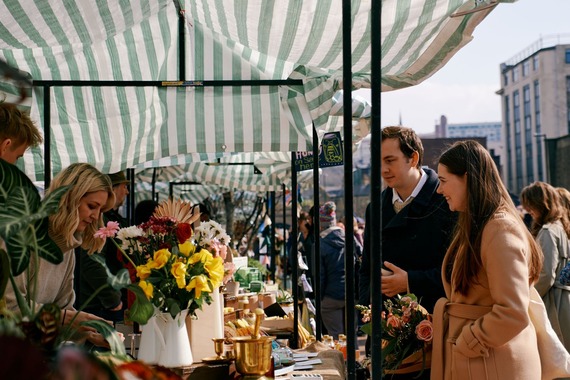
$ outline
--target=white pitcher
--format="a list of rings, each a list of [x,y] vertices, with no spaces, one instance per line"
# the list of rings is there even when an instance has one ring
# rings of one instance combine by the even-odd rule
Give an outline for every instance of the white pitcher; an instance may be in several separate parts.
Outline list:
[[[162,320],[162,326],[160,336],[163,347],[158,358],[158,364],[169,368],[189,366],[193,363],[193,358],[189,338],[187,332],[185,320],[189,310],[184,310],[173,319],[170,313],[162,313],[157,317]]]
[[[155,313],[148,321],[145,325],[141,325],[141,338],[138,351],[137,359],[145,362],[145,363],[153,365],[158,364],[158,360],[165,344],[161,326],[164,325],[164,319]]]

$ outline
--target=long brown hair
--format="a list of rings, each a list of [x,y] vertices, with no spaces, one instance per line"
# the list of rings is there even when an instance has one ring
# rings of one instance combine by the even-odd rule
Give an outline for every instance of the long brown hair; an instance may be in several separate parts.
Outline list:
[[[531,228],[532,235],[536,237],[543,225],[560,220],[567,235],[570,237],[570,221],[568,218],[568,213],[563,203],[559,193],[554,187],[547,183],[543,182],[535,182],[523,188],[521,195],[521,201],[524,208],[528,211],[533,210],[537,217],[533,221]]]
[[[467,176],[467,206],[465,212],[460,212],[453,239],[448,250],[449,257],[448,266],[445,270],[446,279],[451,282],[453,265],[455,269],[453,280],[457,291],[463,295],[467,295],[469,287],[477,281],[477,276],[482,266],[481,253],[481,241],[484,227],[498,210],[512,215],[514,220],[520,223],[521,233],[526,235],[531,251],[531,259],[529,265],[529,283],[534,282],[538,277],[542,264],[542,254],[538,246],[523,223],[500,176],[494,161],[486,149],[476,141],[469,140],[456,142],[440,156],[439,163],[445,166],[450,173],[459,176]]]

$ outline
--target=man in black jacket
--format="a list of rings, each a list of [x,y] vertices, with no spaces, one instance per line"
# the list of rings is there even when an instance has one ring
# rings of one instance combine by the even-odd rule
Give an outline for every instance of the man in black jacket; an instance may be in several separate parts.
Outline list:
[[[456,215],[450,211],[444,197],[436,192],[440,181],[434,171],[422,166],[423,148],[421,141],[412,129],[399,126],[383,128],[382,132],[381,153],[381,173],[386,189],[381,193],[382,216],[382,247],[383,275],[370,275],[370,255],[379,253],[369,251],[370,227],[370,205],[366,212],[365,242],[360,273],[360,291],[359,304],[370,305],[370,279],[381,281],[383,297],[394,297],[399,294],[414,293],[426,309],[431,313],[437,300],[445,295],[441,278],[441,265],[455,225]],[[394,379],[414,378],[418,373],[409,375],[395,375]],[[429,371],[425,371],[421,378],[429,379]]]

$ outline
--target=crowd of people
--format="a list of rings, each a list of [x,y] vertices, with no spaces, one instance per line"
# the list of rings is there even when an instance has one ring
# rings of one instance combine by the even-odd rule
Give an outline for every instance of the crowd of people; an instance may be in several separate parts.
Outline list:
[[[529,312],[533,291],[541,296],[551,326],[566,349],[570,349],[570,287],[560,282],[560,273],[568,263],[570,252],[570,192],[541,181],[525,186],[520,195],[522,206],[533,219],[529,228],[502,181],[498,170],[488,151],[479,143],[469,140],[456,142],[441,154],[436,171],[423,165],[423,143],[412,129],[395,126],[382,128],[381,173],[385,187],[382,193],[382,276],[371,275],[370,259],[376,252],[370,252],[370,206],[366,211],[365,230],[361,230],[355,220],[353,234],[358,283],[356,296],[361,305],[371,304],[370,283],[380,278],[383,300],[413,292],[434,318],[434,336],[431,369],[419,374],[393,375],[394,379],[540,379],[546,363],[539,353],[537,333]],[[53,302],[63,310],[61,324],[71,323],[84,331],[90,344],[104,347],[107,343],[96,331],[79,324],[88,320],[121,321],[128,302],[125,293],[108,288],[93,299],[90,295],[106,281],[106,270],[86,256],[97,251],[103,252],[108,268],[114,273],[124,267],[115,247],[92,236],[106,221],[116,221],[123,228],[128,223],[117,211],[128,195],[127,180],[123,172],[104,174],[90,164],[75,162],[54,176],[46,195],[63,186],[72,185],[62,198],[57,212],[49,217],[49,235],[63,252],[63,262],[55,265],[42,260],[30,270],[16,277],[14,284],[24,296],[29,294],[29,277],[36,277],[41,284],[34,293],[36,306]],[[314,279],[314,264],[320,260],[321,310],[323,328],[335,338],[345,332],[345,288],[345,245],[347,234],[343,225],[337,218],[335,203],[330,201],[299,215],[299,250],[306,259],[308,277]],[[41,134],[26,114],[9,104],[0,103],[0,158],[13,165],[28,148],[42,143]],[[8,308],[16,310],[17,304],[12,284],[8,284],[5,296]],[[136,209],[139,218],[147,218],[157,204],[153,201]],[[313,222],[318,216],[320,253],[314,253]],[[200,209],[207,219],[207,210]]]

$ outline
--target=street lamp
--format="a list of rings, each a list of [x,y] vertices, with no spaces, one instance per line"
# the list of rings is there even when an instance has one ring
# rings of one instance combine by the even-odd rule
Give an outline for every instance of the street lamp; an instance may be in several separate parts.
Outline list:
[[[548,168],[549,168],[548,162],[547,145],[546,138],[547,138],[546,134],[542,133],[535,133],[534,135],[537,139],[538,140],[542,138],[542,139],[544,143],[544,148],[542,153],[543,161],[542,159],[543,177],[543,181],[549,183],[549,172]]]

